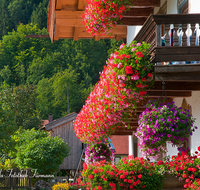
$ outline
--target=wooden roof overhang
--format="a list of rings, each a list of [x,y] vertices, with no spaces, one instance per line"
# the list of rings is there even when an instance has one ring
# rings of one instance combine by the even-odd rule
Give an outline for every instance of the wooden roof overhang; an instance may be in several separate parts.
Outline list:
[[[160,0],[132,0],[130,10],[124,13],[123,17],[119,24],[112,32],[110,36],[93,36],[86,32],[84,25],[82,23],[82,17],[84,9],[86,4],[86,0],[49,0],[49,6],[48,19],[47,30],[51,39],[51,41],[61,39],[72,39],[76,40],[81,39],[93,39],[98,40],[101,38],[114,38],[117,40],[126,39],[127,33],[127,25],[143,25],[148,16],[153,13],[153,7],[160,7]]]

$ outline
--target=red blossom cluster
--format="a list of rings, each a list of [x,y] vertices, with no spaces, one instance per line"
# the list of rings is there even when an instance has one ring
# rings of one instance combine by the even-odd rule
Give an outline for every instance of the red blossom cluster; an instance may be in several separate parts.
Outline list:
[[[133,156],[129,156],[127,160],[127,158],[121,159],[119,165],[115,166],[116,165],[107,165],[103,162],[88,165],[83,171],[82,173],[84,184],[86,184],[87,188],[95,190],[96,189],[109,189],[114,190],[121,189],[119,190],[132,189],[134,190],[139,189],[145,189],[146,186],[148,190],[150,188],[155,186],[151,186],[151,184],[147,184],[149,179],[151,181],[154,176],[154,170],[155,168],[150,165],[147,161],[142,158],[139,157],[133,158]],[[152,185],[156,185],[154,189],[156,190],[160,188],[161,182],[160,183],[159,180]],[[160,181],[162,181],[162,177],[160,175]]]
[[[133,41],[129,46],[124,44],[121,45],[119,50],[112,54],[108,60],[107,65],[105,65],[100,77],[100,81],[97,83],[87,99],[85,104],[78,115],[74,123],[74,127],[76,135],[79,139],[85,143],[92,143],[97,142],[102,140],[102,138],[106,138],[115,132],[116,129],[123,124],[126,128],[125,122],[128,115],[134,111],[136,104],[146,96],[146,89],[150,83],[148,83],[147,79],[153,76],[150,71],[152,67],[150,63],[148,55],[148,51],[149,45],[144,43],[140,44]],[[135,47],[135,51],[132,51],[133,46]],[[139,57],[142,53],[143,57]]]
[[[122,14],[126,9],[127,5],[128,5],[127,0],[87,0],[87,4],[83,15],[83,23],[85,26],[87,32],[93,35],[106,35],[110,34],[112,29],[116,27],[117,21],[123,17]]]

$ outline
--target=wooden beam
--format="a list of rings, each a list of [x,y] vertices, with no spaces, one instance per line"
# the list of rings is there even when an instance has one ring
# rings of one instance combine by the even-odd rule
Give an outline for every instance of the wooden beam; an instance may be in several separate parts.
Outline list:
[[[119,41],[121,40],[121,36],[120,35],[116,35],[115,38],[118,42]]]
[[[160,5],[160,0],[131,0],[131,5],[135,7],[138,7],[136,6],[141,7],[145,7],[143,6],[152,7],[159,7]]]
[[[191,97],[192,93],[191,95],[191,91],[168,91],[167,93],[166,91],[166,96],[169,97]],[[160,97],[162,95],[162,91],[147,91],[147,93],[149,96],[150,97]],[[164,94],[163,97],[165,96]]]
[[[179,81],[181,82],[173,81],[165,81],[166,91],[200,91],[200,82],[183,82]],[[154,86],[153,84],[153,88],[152,86],[148,91],[160,91],[162,88],[162,81],[155,81]]]
[[[138,8],[132,7],[134,8],[130,8],[130,10],[129,10],[124,13],[123,12],[123,17],[142,17],[146,16],[147,17],[151,14],[153,14],[153,9],[151,8]]]
[[[56,22],[58,25],[65,26],[75,26],[73,27],[77,26],[82,27],[84,26],[82,22],[82,19],[74,19],[76,18],[70,19],[57,19],[56,17]]]
[[[200,50],[200,46],[185,46],[187,47],[181,46],[177,46],[179,47],[156,47],[155,49],[155,53],[156,57],[155,58],[155,62],[166,62],[183,61],[191,61],[200,60],[200,53],[199,55]]]
[[[200,64],[183,64],[179,65],[156,65],[154,66],[154,70],[156,74],[159,73],[179,73],[198,72],[200,71]]]
[[[189,73],[189,72],[187,73],[159,73],[155,75],[155,80],[157,81],[161,80],[166,81],[178,81],[189,82],[187,81],[194,82],[200,82],[200,72],[193,72]]]
[[[76,41],[79,39],[79,35],[80,27],[75,27],[74,32],[73,40]]]
[[[26,35],[25,38],[50,38],[49,34],[29,34],[31,35]]]
[[[85,6],[85,3],[84,5],[85,1],[83,0],[78,0],[78,10],[83,10]]]
[[[59,40],[59,25],[57,23],[55,26],[55,30],[54,39],[55,41]]]
[[[62,9],[62,0],[56,0],[56,10],[58,10]]]
[[[82,19],[83,11],[74,11],[62,10],[58,10],[60,11],[56,11],[56,19]]]
[[[126,25],[126,26],[129,25],[130,26],[143,25],[147,18],[148,17],[144,17],[140,18],[123,18],[117,22],[119,23],[117,24]]]
[[[95,41],[99,41],[100,40],[100,36],[98,35],[97,35],[94,37]]]

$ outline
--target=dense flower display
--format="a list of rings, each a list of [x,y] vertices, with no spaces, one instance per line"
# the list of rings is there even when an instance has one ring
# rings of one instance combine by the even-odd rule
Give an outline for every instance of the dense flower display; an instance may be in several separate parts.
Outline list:
[[[123,124],[125,128],[126,127],[125,123],[126,119],[130,113],[134,111],[136,104],[146,96],[146,90],[149,86],[151,84],[148,80],[152,78],[152,71],[153,65],[150,63],[148,51],[150,46],[144,42],[141,44],[134,41],[129,45],[122,44],[119,49],[112,54],[108,60],[100,77],[100,81],[97,83],[87,99],[85,104],[78,115],[74,123],[74,127],[76,135],[79,139],[85,143],[94,143],[101,140],[102,138],[106,138],[113,134],[118,127]]]
[[[87,31],[89,33],[93,35],[106,35],[110,34],[112,29],[116,26],[118,20],[122,18],[122,14],[126,9],[129,1],[125,0],[87,0],[87,4],[83,15],[83,24],[84,24]]]
[[[88,145],[85,151],[85,162],[86,164],[90,164],[98,162],[103,161],[105,160],[106,162],[104,163],[110,163],[114,164],[114,150],[112,150],[108,143],[100,143],[98,144]]]
[[[83,178],[83,182],[88,188],[89,189],[110,189],[114,190],[119,189],[117,190],[130,189],[149,189],[160,190],[162,186],[162,180],[163,176],[161,175],[156,171],[155,172],[155,167],[150,165],[147,161],[142,158],[134,158],[130,155],[129,158],[125,158],[120,160],[118,165],[117,166],[113,165],[106,165],[105,162],[102,162],[94,164],[87,165],[84,169],[82,173]]]
[[[180,153],[176,156],[172,156],[171,160],[167,161],[161,161],[149,163],[148,161],[143,158],[138,157],[134,158],[131,156],[120,160],[118,165],[105,164],[105,161],[98,163],[88,165],[84,163],[84,168],[82,174],[83,179],[82,184],[87,186],[88,189],[96,190],[97,189],[101,190],[102,189],[122,190],[129,189],[138,189],[151,190],[162,189],[163,182],[167,176],[173,176],[177,178],[177,180],[182,181],[181,185],[188,190],[198,190],[200,186],[200,146],[193,156],[189,156],[187,152]]]
[[[161,104],[157,101],[151,102],[147,104],[146,109],[139,117],[139,126],[135,135],[140,139],[139,146],[143,152],[143,156],[155,156],[162,152],[166,153],[166,142],[170,142],[172,145],[180,147],[183,145],[184,141],[188,141],[188,137],[193,133],[196,127],[194,125],[194,120],[190,114],[188,110],[182,111],[182,108],[179,108],[172,103],[165,104]]]

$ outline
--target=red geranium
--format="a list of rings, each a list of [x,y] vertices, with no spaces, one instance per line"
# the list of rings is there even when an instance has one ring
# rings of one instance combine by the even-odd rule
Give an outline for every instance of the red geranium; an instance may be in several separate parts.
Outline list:
[[[125,67],[126,73],[127,74],[133,74],[133,70],[131,66],[127,66]]]

